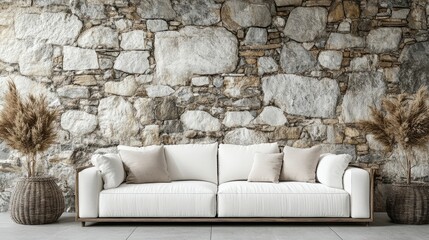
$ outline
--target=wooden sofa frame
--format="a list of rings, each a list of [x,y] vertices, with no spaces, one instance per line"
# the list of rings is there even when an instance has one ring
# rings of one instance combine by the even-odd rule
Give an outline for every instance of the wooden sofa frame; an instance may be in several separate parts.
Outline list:
[[[79,177],[78,178],[79,172],[92,166],[76,168],[75,195],[76,221],[81,223],[82,227],[85,227],[85,222],[150,222],[148,223],[161,222],[165,223],[169,222],[174,223],[188,222],[211,223],[240,222],[249,222],[247,223],[256,222],[291,223],[310,223],[314,222],[319,223],[363,223],[367,225],[374,221],[374,168],[362,168],[369,172],[370,176],[370,217],[368,218],[335,217],[142,217],[117,217],[85,218],[79,218]]]

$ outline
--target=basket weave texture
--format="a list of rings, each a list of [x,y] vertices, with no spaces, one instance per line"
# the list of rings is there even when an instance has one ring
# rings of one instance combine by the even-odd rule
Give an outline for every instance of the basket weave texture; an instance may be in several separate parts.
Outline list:
[[[65,208],[64,197],[60,188],[55,182],[55,178],[51,177],[33,177],[29,178],[22,178],[19,180],[11,197],[10,204],[10,211],[11,217],[17,224],[34,225],[51,223],[57,221],[64,211]]]
[[[386,208],[389,217],[391,218],[393,222],[403,224],[429,224],[429,184],[394,184],[392,187],[392,193],[387,197]]]

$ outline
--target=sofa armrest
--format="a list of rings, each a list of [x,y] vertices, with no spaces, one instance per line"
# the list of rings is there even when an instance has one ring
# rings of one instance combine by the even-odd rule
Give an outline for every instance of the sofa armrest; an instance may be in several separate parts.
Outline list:
[[[76,198],[77,202],[76,204],[77,216],[80,218],[94,218],[98,217],[99,205],[99,195],[102,189],[103,182],[100,171],[94,167],[89,167],[79,171],[77,171],[76,188]]]
[[[350,194],[350,213],[352,218],[372,218],[372,182],[371,180],[372,176],[371,172],[361,168],[349,167],[344,174],[343,182],[344,184],[344,190]]]

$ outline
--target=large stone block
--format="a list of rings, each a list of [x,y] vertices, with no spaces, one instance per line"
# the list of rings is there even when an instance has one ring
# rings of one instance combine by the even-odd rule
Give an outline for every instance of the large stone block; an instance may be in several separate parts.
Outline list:
[[[167,20],[172,20],[176,17],[176,13],[173,8],[171,4],[170,0],[142,0],[138,6],[137,4],[137,12],[142,18],[153,19],[159,18]]]
[[[352,48],[364,48],[365,46],[365,39],[361,37],[352,35],[351,34],[335,33],[331,33],[326,44],[326,48],[329,49],[334,49],[338,50]]]
[[[325,8],[317,7],[310,7],[312,8],[304,7],[297,7],[292,10],[289,16],[284,30],[284,34],[289,37],[299,42],[307,42],[315,40],[315,38],[321,35],[325,31],[327,19],[327,11]]]
[[[243,0],[229,0],[223,4],[221,12],[222,20],[226,27],[231,30],[236,30],[241,28],[252,27],[268,27],[271,23],[271,5],[269,1],[255,0],[257,1]]]
[[[220,10],[221,4],[217,4],[214,0],[182,0],[175,3],[173,7],[182,23],[186,25],[212,25],[218,23],[220,20]]]
[[[14,31],[12,27],[4,27],[0,26],[0,61],[1,61],[9,63],[18,63],[20,56],[25,52],[27,47],[25,43],[25,41],[16,39]]]
[[[208,113],[204,111],[197,110],[193,110],[191,111],[187,111],[183,114],[182,114],[180,118],[182,122],[187,129],[203,131],[219,131],[221,127],[221,124],[219,120]]]
[[[117,82],[112,81],[108,82],[105,83],[104,88],[105,92],[117,95],[126,96],[133,96],[136,91],[138,87],[138,85],[136,81],[135,80],[134,76],[127,76],[123,81]]]
[[[272,101],[284,111],[289,114],[313,117],[321,117],[325,118],[334,117],[338,97],[340,92],[338,84],[335,80],[326,78],[319,80],[315,78],[306,77],[290,74],[280,74],[262,78],[262,87],[264,94],[264,104],[268,104]]]
[[[267,136],[263,133],[258,131],[252,130],[245,128],[240,128],[233,130],[226,133],[224,139],[224,143],[227,144],[252,145],[251,144],[265,143],[269,141],[268,140]]]
[[[64,46],[63,49],[63,70],[67,71],[72,70],[81,70],[94,69],[98,69],[99,67],[98,59],[95,50],[78,48],[69,46]]]
[[[259,115],[253,122],[253,124],[262,124],[262,125],[266,124],[272,126],[283,126],[287,121],[286,117],[285,117],[283,112],[284,111],[279,108],[271,106],[266,106]]]
[[[120,45],[122,49],[127,50],[141,50],[146,49],[146,42],[145,37],[146,39],[146,34],[144,31],[140,30],[136,30],[134,31],[126,32],[121,34],[122,40],[121,38],[121,43]]]
[[[202,29],[188,26],[177,32],[175,31],[159,32],[155,34],[155,51],[154,51],[156,63],[156,77],[161,84],[176,85],[185,85],[193,75],[228,73],[235,70],[238,60],[237,39],[232,33],[223,28],[219,27],[204,28]]]
[[[349,76],[348,86],[347,91],[343,99],[342,108],[342,117],[345,123],[349,123],[356,122],[360,120],[364,120],[369,118],[370,114],[369,106],[373,106],[377,107],[380,105],[381,99],[384,95],[386,91],[386,85],[383,79],[383,72],[360,72],[358,73],[351,73]]]
[[[19,65],[20,73],[24,75],[41,76],[50,76],[52,72],[53,63],[52,59],[53,55],[53,49],[52,45],[46,44],[42,42],[35,42],[30,44],[26,42],[26,50],[21,53],[19,57]]]
[[[282,68],[285,73],[302,73],[310,70],[314,70],[317,63],[317,61],[315,57],[300,44],[295,42],[287,42],[283,47],[280,56],[280,63]]]
[[[115,61],[114,65],[114,69],[129,73],[145,73],[149,68],[149,62],[148,58],[149,56],[149,52],[147,51],[122,51],[119,55]]]
[[[118,48],[119,46],[118,33],[111,28],[107,27],[100,26],[96,26],[88,29],[83,32],[80,36],[77,41],[79,47],[86,48]]]
[[[18,14],[15,19],[15,34],[18,39],[33,38],[47,40],[47,43],[61,45],[72,44],[77,38],[82,27],[82,22],[74,15],[64,13],[60,12],[56,13],[46,12],[39,14]]]
[[[399,61],[401,64],[399,72],[399,85],[402,90],[411,93],[416,91],[422,86],[429,86],[429,42],[421,42],[410,45],[405,46],[400,56]]]
[[[390,28],[384,27],[386,28],[381,28],[375,29],[370,31],[367,37],[367,47],[369,51],[375,53],[379,53],[393,51],[397,50],[400,42],[401,38],[402,31],[401,28]]]
[[[155,118],[154,110],[155,106],[155,105],[154,101],[152,99],[148,98],[138,98],[134,103],[134,108],[137,110],[136,115],[142,125],[146,125],[153,122]]]
[[[61,115],[61,127],[66,130],[70,132],[73,136],[81,136],[92,132],[96,129],[98,122],[97,118],[95,115],[87,113],[83,111],[72,110],[68,110],[70,111],[67,111]]]
[[[248,111],[228,111],[230,112],[226,112],[225,117],[222,123],[227,127],[230,127],[247,126],[254,118],[250,112]]]

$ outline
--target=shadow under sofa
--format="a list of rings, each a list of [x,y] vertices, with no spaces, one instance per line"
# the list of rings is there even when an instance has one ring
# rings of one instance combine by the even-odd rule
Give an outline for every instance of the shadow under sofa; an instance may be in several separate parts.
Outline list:
[[[315,183],[284,181],[279,183],[249,182],[239,176],[234,176],[235,172],[246,172],[249,166],[230,166],[230,160],[247,153],[241,153],[238,145],[215,144],[202,144],[168,145],[164,146],[166,159],[172,181],[168,183],[122,184],[115,188],[103,189],[103,181],[100,170],[92,166],[78,169],[76,173],[76,221],[82,222],[83,227],[86,222],[345,222],[368,223],[373,221],[373,173],[371,169],[365,169],[354,167],[348,167],[343,176],[343,189],[332,188],[320,183]]]

